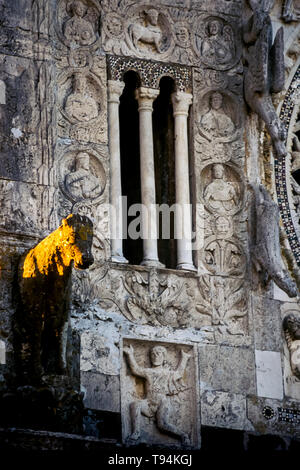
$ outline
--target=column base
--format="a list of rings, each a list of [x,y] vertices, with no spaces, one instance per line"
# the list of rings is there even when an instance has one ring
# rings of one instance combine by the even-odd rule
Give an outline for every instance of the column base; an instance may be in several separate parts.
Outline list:
[[[140,264],[141,266],[156,267],[160,268],[164,268],[166,266],[162,263],[158,261],[160,260],[143,260]]]
[[[128,263],[128,261],[124,256],[116,255],[112,255],[111,257],[111,261],[115,263]]]
[[[192,264],[188,263],[181,263],[177,265],[176,269],[179,270],[184,270],[188,271],[197,272],[197,268]]]

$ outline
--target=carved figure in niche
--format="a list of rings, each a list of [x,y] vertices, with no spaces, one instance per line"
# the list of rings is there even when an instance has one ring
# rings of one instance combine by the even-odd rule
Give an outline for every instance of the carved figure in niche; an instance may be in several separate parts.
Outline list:
[[[223,25],[221,21],[217,19],[213,19],[209,21],[205,31],[206,35],[202,43],[201,51],[202,55],[207,61],[212,63],[217,62],[217,64],[225,64],[229,62],[233,59],[234,53],[234,43],[233,32],[231,26],[227,25]]]
[[[269,193],[261,184],[256,188],[254,188],[255,198],[255,215],[254,226],[256,227],[255,240],[253,251],[253,261],[257,271],[260,275],[262,281],[265,285],[271,279],[283,290],[287,293],[289,297],[295,297],[299,294],[296,284],[290,277],[289,273],[283,267],[281,257],[280,239],[279,232],[279,209]]]
[[[248,0],[253,13],[248,22],[244,24],[243,33],[243,37],[246,47],[244,55],[245,64],[244,81],[244,89],[245,99],[250,108],[259,115],[264,122],[272,140],[274,151],[278,159],[286,156],[286,150],[285,146],[286,132],[283,125],[276,113],[271,97],[271,93],[276,93],[282,90],[284,86],[284,55],[283,28],[280,28],[277,32],[274,42],[272,42],[272,25],[268,10],[264,8],[264,3],[259,0]]]
[[[217,163],[212,165],[212,181],[208,184],[204,190],[203,196],[206,203],[208,207],[212,210],[225,215],[231,213],[235,210],[238,205],[239,201],[239,187],[238,183],[225,180],[225,170],[223,164]]]
[[[284,318],[283,325],[284,332],[286,340],[290,354],[290,363],[292,372],[300,381],[300,317],[294,313],[290,313]]]
[[[283,20],[286,22],[298,21],[300,18],[300,4],[299,0],[283,0],[282,15]]]
[[[74,171],[65,176],[65,185],[68,192],[72,197],[76,201],[84,199],[95,199],[104,191],[98,178],[91,173],[90,168],[90,158],[88,153],[84,152],[79,152],[76,157],[75,164],[75,171]]]
[[[161,28],[158,23],[159,12],[155,9],[150,9],[145,12],[145,26],[137,23],[129,25],[129,32],[131,40],[135,48],[139,49],[139,41],[144,42],[142,43],[153,45],[157,52],[161,52],[161,45],[162,37],[163,33]]]
[[[72,214],[63,220],[61,226],[38,244],[22,256],[19,265],[19,274],[18,281],[20,302],[16,313],[14,329],[15,333],[15,342],[16,360],[19,378],[24,383],[30,384],[40,382],[42,374],[64,374],[66,365],[66,345],[68,322],[72,265],[77,269],[87,269],[93,262],[93,257],[91,252],[93,233],[93,225],[89,219],[76,214]]]
[[[68,97],[66,101],[65,108],[66,113],[72,118],[76,120],[81,122],[85,121],[87,122],[97,117],[99,113],[98,105],[94,98],[90,94],[88,90],[87,84],[87,80],[85,76],[81,74],[75,74],[73,77],[73,91]]]
[[[96,36],[92,24],[86,18],[87,11],[87,7],[81,0],[76,0],[71,3],[70,10],[72,17],[66,22],[64,30],[64,34],[67,40],[69,40],[71,44],[73,43],[80,46],[86,46],[91,44],[96,41]]]
[[[175,427],[170,421],[170,417],[172,413],[172,406],[169,397],[174,396],[187,387],[181,382],[189,359],[191,355],[181,350],[181,360],[176,370],[170,370],[165,364],[167,353],[166,347],[160,346],[155,346],[150,349],[150,354],[151,368],[140,367],[135,360],[133,346],[124,347],[124,353],[126,354],[131,371],[134,375],[145,379],[146,394],[146,398],[142,400],[138,400],[130,404],[130,413],[132,424],[132,433],[130,437],[131,441],[139,441],[141,432],[141,416],[143,415],[149,418],[155,418],[157,427],[162,433],[166,433],[181,439],[182,445],[190,445],[189,436]]]
[[[209,111],[200,118],[200,125],[206,132],[210,134],[214,137],[227,136],[231,134],[235,131],[235,126],[233,122],[230,117],[226,115],[223,106],[223,96],[220,92],[214,91],[210,96],[209,103],[210,101],[210,107]]]

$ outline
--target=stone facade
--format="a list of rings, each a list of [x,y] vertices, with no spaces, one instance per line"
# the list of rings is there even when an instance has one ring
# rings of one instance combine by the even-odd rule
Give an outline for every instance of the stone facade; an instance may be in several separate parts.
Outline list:
[[[299,374],[300,328],[299,292],[300,278],[300,150],[299,67],[300,9],[298,0],[159,0],[134,2],[127,0],[22,0],[1,2],[0,67],[0,196],[1,200],[0,223],[0,392],[14,381],[15,367],[13,323],[18,306],[16,273],[20,256],[58,227],[61,220],[73,212],[90,218],[94,227],[93,248],[94,264],[84,271],[73,271],[67,372],[82,388],[84,407],[92,413],[107,412],[121,415],[123,445],[149,444],[194,449],[201,447],[201,426],[239,430],[259,435],[270,434],[299,438],[300,382]],[[142,232],[149,223],[152,235],[128,249],[123,234],[129,227],[121,197],[131,184],[138,195],[135,202],[144,204],[140,222]],[[174,221],[174,230],[185,228],[183,236],[165,245],[159,243],[160,226],[152,206],[166,202],[190,208]],[[166,124],[162,125],[158,113],[166,113]]]

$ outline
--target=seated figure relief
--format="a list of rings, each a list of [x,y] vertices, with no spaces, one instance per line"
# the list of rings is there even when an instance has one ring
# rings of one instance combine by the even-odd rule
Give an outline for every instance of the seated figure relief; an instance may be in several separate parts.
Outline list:
[[[146,394],[144,399],[134,401],[130,405],[130,412],[132,428],[132,433],[129,440],[138,442],[141,438],[142,424],[141,420],[143,416],[155,419],[157,428],[163,433],[167,433],[181,440],[183,445],[190,445],[190,440],[188,435],[173,425],[171,421],[173,411],[170,398],[186,388],[186,386],[181,382],[191,355],[181,350],[181,359],[176,370],[172,370],[165,364],[167,356],[167,351],[165,347],[161,346],[154,346],[149,350],[150,355],[151,367],[143,367],[138,364],[134,356],[135,351],[132,345],[124,347],[124,352],[127,357],[129,366],[132,374],[145,380],[145,386]]]
[[[98,105],[96,101],[90,93],[88,89],[86,76],[82,75],[73,75],[73,90],[71,94],[67,98],[65,106],[65,111],[71,119],[82,122],[87,122],[97,117],[99,113]]]
[[[98,178],[91,173],[90,166],[90,158],[88,153],[84,152],[79,152],[76,157],[75,164],[75,171],[72,172],[66,175],[65,180],[65,186],[68,192],[74,201],[79,201],[85,199],[95,199],[104,191]]]
[[[225,112],[223,106],[223,95],[219,92],[216,91],[211,94],[209,101],[210,107],[208,111],[200,118],[200,125],[202,129],[213,137],[224,137],[233,134],[235,130],[235,126],[232,120]]]
[[[205,187],[203,195],[205,201],[209,209],[223,215],[231,214],[237,209],[239,202],[240,197],[239,192],[240,192],[238,182],[226,181],[225,177],[225,173],[224,164],[217,163],[213,164],[211,169],[212,181]]]
[[[208,24],[206,30],[206,36],[203,41],[202,46],[202,56],[211,63],[215,61],[220,64],[229,63],[232,59],[234,54],[232,49],[234,44],[233,39],[233,35],[231,27],[229,25],[223,26],[221,22],[216,19],[212,19]]]
[[[91,44],[96,41],[96,36],[92,24],[86,18],[87,11],[87,7],[79,0],[75,0],[71,5],[70,11],[73,16],[69,19],[68,19],[65,25],[64,32],[65,38],[71,43],[75,44],[79,46],[86,46]]]

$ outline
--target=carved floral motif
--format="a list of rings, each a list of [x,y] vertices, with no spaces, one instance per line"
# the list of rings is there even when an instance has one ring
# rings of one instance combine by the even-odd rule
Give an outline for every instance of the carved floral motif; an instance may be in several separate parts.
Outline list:
[[[222,277],[213,277],[206,275],[199,278],[199,289],[201,293],[201,299],[196,305],[196,309],[199,314],[210,316],[212,324],[220,334],[241,335],[245,335],[245,328],[243,324],[243,319],[247,314],[247,300],[244,279],[230,279]]]
[[[185,288],[185,283],[181,281],[174,281],[167,277],[160,278],[156,270],[150,270],[148,279],[139,273],[127,273],[123,281],[125,288],[130,295],[127,299],[126,305],[130,315],[128,318],[132,321],[139,323],[147,323],[157,325],[186,326],[189,321],[189,307],[190,299],[186,298],[183,300],[178,298]]]

